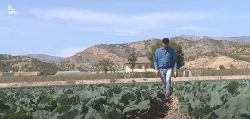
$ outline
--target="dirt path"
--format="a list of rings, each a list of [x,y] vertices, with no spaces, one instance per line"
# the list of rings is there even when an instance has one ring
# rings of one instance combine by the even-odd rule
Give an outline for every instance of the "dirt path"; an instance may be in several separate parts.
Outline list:
[[[135,118],[136,119],[193,119],[186,113],[180,113],[179,110],[179,102],[177,97],[170,97],[172,98],[168,100],[164,99],[164,96],[161,96],[162,101],[157,101],[155,100],[151,101],[150,105],[150,109],[148,110],[144,113]]]
[[[72,84],[76,85],[85,84],[99,84],[116,83],[124,83],[141,82],[159,82],[162,80],[159,78],[132,78],[130,79],[122,79],[112,80],[108,79],[92,80],[80,80],[62,81],[56,81],[38,82],[26,82],[8,83],[0,83],[0,88],[15,87],[23,87],[36,86],[40,86],[57,85],[68,85]],[[237,79],[250,79],[250,75],[236,75],[232,76],[220,76],[222,77],[214,76],[208,76],[190,77],[175,77],[177,78],[172,77],[172,81],[183,81],[200,80],[220,80]]]

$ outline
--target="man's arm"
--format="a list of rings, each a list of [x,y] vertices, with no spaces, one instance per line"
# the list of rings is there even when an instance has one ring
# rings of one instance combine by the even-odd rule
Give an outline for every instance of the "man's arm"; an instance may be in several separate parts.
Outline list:
[[[154,59],[154,66],[155,70],[158,70],[158,53],[156,49]]]
[[[177,70],[177,60],[176,55],[173,49],[173,65],[176,72]]]

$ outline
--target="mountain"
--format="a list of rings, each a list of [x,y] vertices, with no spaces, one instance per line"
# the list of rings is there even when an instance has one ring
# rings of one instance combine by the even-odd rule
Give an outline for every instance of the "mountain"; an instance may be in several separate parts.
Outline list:
[[[121,69],[123,64],[127,59],[127,57],[130,53],[135,52],[137,56],[141,57],[146,56],[149,51],[150,51],[150,47],[155,44],[158,40],[159,39],[152,38],[151,39],[135,42],[130,43],[118,44],[101,44],[93,46],[88,48],[83,51],[76,54],[75,55],[68,58],[64,61],[63,60],[62,64],[73,65],[76,67],[74,68],[78,70],[87,69],[93,69],[96,63],[104,58],[108,58],[116,64],[116,68],[119,69]]]
[[[216,40],[207,38],[198,40],[188,40],[181,37],[176,37],[171,39],[172,40],[181,45],[185,56],[188,57],[193,56],[200,55],[211,52],[215,51],[220,52],[224,52],[234,54],[240,56],[244,56],[244,57],[248,55],[249,52],[250,54],[250,45],[245,43],[236,42],[227,40]]]
[[[246,36],[232,37],[215,37],[203,36],[189,35],[181,35],[177,37],[180,37],[190,40],[194,41],[202,39],[207,39],[222,40],[227,40],[236,42],[240,42],[248,44],[250,44],[250,36]]]
[[[135,52],[137,56],[141,57],[146,56],[149,51],[151,50],[150,47],[160,40],[155,38],[150,38],[152,39],[135,42],[122,44],[101,44],[90,47],[81,52],[78,53],[62,62],[62,64],[67,64],[67,66],[72,65],[74,65],[76,70],[89,69],[93,69],[99,60],[101,60],[104,58],[108,58],[116,64],[117,69],[121,68],[123,63],[127,60],[127,56],[134,51]],[[250,61],[248,57],[250,53],[250,45],[249,45],[245,43],[235,42],[227,40],[216,40],[205,37],[199,40],[188,40],[181,37],[176,37],[169,39],[176,42],[181,45],[185,56],[188,62],[195,58],[193,57],[200,56],[212,56],[209,54],[213,53],[218,54],[218,56],[224,56],[237,59],[246,61]]]
[[[44,54],[27,54],[23,56],[27,56],[33,58],[34,58],[45,61],[50,62],[61,62],[65,60],[66,58],[56,56],[52,56]]]
[[[58,58],[59,60],[55,60],[56,58],[52,56],[44,55],[40,54],[36,55],[19,56],[15,56],[0,54],[0,71],[32,71],[53,72],[67,70],[78,70],[82,71],[89,70],[94,70],[95,66],[98,62],[104,58],[108,58],[115,63],[116,69],[122,69],[123,65],[127,60],[127,56],[134,51],[138,57],[145,57],[150,50],[153,45],[161,39],[153,38],[136,42],[118,44],[99,44],[88,48],[81,52],[79,52],[72,56],[64,59]],[[236,42],[228,40],[218,40],[212,39],[208,37],[197,37],[191,38],[194,40],[189,40],[182,37],[174,37],[169,39],[181,45],[185,58],[185,66],[190,67],[198,66],[202,67],[211,68],[218,68],[221,63],[227,67],[231,67],[232,65],[235,67],[246,68],[250,60],[250,45],[245,43],[240,42]],[[52,61],[53,57],[55,62],[57,63],[47,61]],[[196,65],[193,65],[195,61]],[[51,57],[49,58],[45,57]]]
[[[37,59],[25,56],[13,56],[5,54],[0,54],[0,72],[6,72],[11,71],[16,72],[20,71],[29,72],[38,71],[43,73],[46,74],[56,73],[59,70],[63,70],[60,68],[60,64],[45,62],[47,61],[42,61]]]

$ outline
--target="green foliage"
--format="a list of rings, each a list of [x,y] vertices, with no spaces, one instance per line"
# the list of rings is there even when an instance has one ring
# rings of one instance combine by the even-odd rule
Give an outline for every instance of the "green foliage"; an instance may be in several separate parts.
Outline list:
[[[0,59],[0,72],[9,72],[10,71],[17,72],[19,68],[18,67],[14,67],[10,65],[11,64],[4,61],[1,61]]]
[[[235,75],[249,75],[250,69],[237,69],[233,67],[229,68],[231,69],[216,70],[210,69],[202,69],[201,72],[201,76],[219,76],[224,75],[222,76]]]
[[[237,119],[249,118],[249,106],[248,101],[250,97],[249,96],[250,89],[249,88],[250,84],[250,80],[242,80],[238,79],[236,80],[223,80],[197,81],[193,81],[175,82],[174,86],[175,90],[174,95],[178,97],[180,106],[180,111],[183,112],[188,112],[190,116],[192,116],[196,118],[206,119],[219,118],[236,118],[237,116]]]
[[[0,92],[0,119],[12,119],[21,118],[30,119],[34,118],[43,119],[104,119],[110,118],[115,119],[127,119],[128,114],[131,119],[136,117],[138,114],[138,110],[142,113],[149,109],[151,100],[158,98],[158,95],[162,93],[161,83],[133,83],[131,84],[109,84],[89,85],[67,86],[59,86],[23,88],[12,88],[2,89]]]
[[[40,61],[36,59],[32,59],[34,60],[31,60],[31,65],[34,67],[30,70],[35,71],[39,71],[40,73],[40,75],[55,75],[57,71],[60,71],[61,69],[56,64],[44,62]]]
[[[97,65],[98,71],[103,70],[107,75],[107,71],[115,71],[114,67],[114,63],[107,58],[103,58],[105,59],[99,60]]]
[[[133,53],[129,54],[129,56],[127,58],[129,64],[131,64],[131,65],[132,73],[135,65],[135,61],[136,63],[137,59],[135,55],[135,53]]]
[[[40,75],[54,75],[57,71],[62,70],[57,64],[51,63],[46,62],[38,60],[38,59],[26,57],[16,56],[6,55],[0,54],[0,71],[5,72],[11,71],[16,72],[21,71],[25,71],[29,72],[38,71],[40,72]],[[23,64],[22,65],[20,70],[18,66],[13,66],[13,65],[22,63],[25,63]],[[30,60],[27,60],[28,59]]]
[[[156,76],[154,72],[142,72],[124,73],[120,73],[114,72],[116,73],[111,73],[103,74],[99,73],[95,74],[75,75],[57,76],[18,76],[4,77],[0,77],[0,83],[4,83],[19,82],[38,82],[55,81],[65,81],[70,82],[76,80],[91,80],[108,79],[121,79],[138,78],[156,78]]]
[[[181,45],[180,45],[175,42],[171,40],[170,39],[170,44],[169,42],[170,47],[174,49],[177,60],[177,65],[178,63],[177,67],[178,69],[182,67],[184,64],[184,54],[183,54]],[[160,40],[158,41],[157,42],[157,43],[151,47],[151,51],[147,54],[147,58],[151,61],[151,67],[154,67],[154,63],[152,62],[154,62],[154,58],[156,49],[162,47],[162,41]]]
[[[220,70],[222,70],[226,68],[222,65],[219,66]]]
[[[184,60],[184,53],[183,53],[181,45],[180,45],[175,42],[170,40],[170,47],[174,49],[176,55],[177,61],[177,65],[178,63],[177,67],[178,69],[182,67],[182,65],[183,67],[185,63]]]
[[[156,44],[151,47],[151,51],[149,53],[148,51],[147,57],[151,62],[151,67],[154,67],[154,58],[156,49],[162,46],[162,42],[160,40],[156,42]]]
[[[250,105],[249,101],[250,99],[250,94],[241,94],[236,97],[234,97],[230,98],[226,104],[222,106],[218,109],[214,110],[211,114],[210,113],[206,119],[212,118],[231,119],[229,118],[242,119],[250,118],[250,108],[248,108]]]

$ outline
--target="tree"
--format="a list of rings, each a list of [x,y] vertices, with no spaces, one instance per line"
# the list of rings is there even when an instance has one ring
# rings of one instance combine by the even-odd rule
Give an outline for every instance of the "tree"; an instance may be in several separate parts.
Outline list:
[[[129,64],[131,64],[131,65],[132,73],[135,65],[135,61],[136,63],[137,59],[135,55],[135,53],[133,53],[129,54],[129,56],[127,58]]]
[[[114,63],[107,58],[105,58],[103,59],[98,61],[98,62],[97,66],[98,70],[103,70],[105,73],[106,75],[108,70],[109,71],[114,70],[113,65],[114,67]]]
[[[220,70],[222,70],[226,68],[222,65],[219,66]]]
[[[169,46],[174,49],[177,60],[177,69],[182,68],[180,67],[184,66],[185,62],[184,61],[184,54],[183,54],[181,45],[180,45],[175,42],[171,40],[170,41]],[[154,60],[155,52],[157,48],[162,47],[162,41],[160,40],[156,42],[156,44],[151,47],[151,51],[147,54],[147,58],[151,61],[151,67],[154,67]]]

